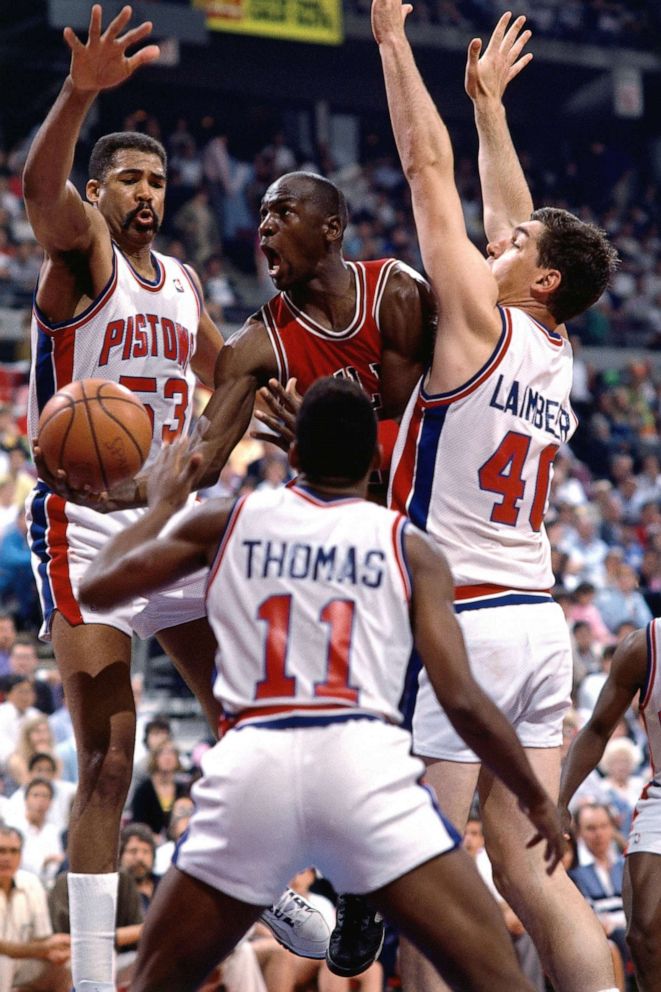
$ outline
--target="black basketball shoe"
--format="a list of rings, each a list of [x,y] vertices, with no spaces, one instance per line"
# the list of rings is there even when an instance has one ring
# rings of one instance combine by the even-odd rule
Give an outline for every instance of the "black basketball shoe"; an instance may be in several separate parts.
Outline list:
[[[349,978],[362,974],[377,958],[383,945],[385,928],[381,915],[371,908],[364,897],[346,894],[338,896],[336,925],[331,934],[326,957],[326,961],[330,971],[339,976]]]

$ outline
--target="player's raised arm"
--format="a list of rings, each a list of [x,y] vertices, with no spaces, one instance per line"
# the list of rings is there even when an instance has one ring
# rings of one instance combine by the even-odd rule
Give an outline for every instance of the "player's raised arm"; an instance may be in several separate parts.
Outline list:
[[[412,7],[397,0],[372,0],[372,27],[380,51],[392,126],[403,169],[411,189],[414,215],[423,261],[439,304],[439,333],[437,345],[446,329],[461,343],[462,350],[474,348],[476,354],[468,356],[469,364],[478,366],[486,357],[485,350],[493,347],[501,331],[501,320],[496,308],[497,286],[484,259],[467,237],[461,201],[454,180],[454,158],[449,134],[419,74],[404,29],[404,20]]]
[[[506,11],[500,18],[483,53],[481,40],[477,37],[469,43],[465,77],[465,89],[474,106],[475,120],[479,138],[478,162],[484,209],[484,224],[487,240],[494,245],[510,237],[515,225],[530,218],[533,204],[528,186],[511,138],[502,99],[507,86],[529,63],[533,57],[531,53],[523,51],[531,36],[531,30],[523,30],[526,17],[520,16],[510,23],[512,14]]]
[[[471,673],[461,630],[454,614],[452,576],[443,556],[426,536],[409,528],[406,534],[406,550],[413,577],[412,622],[415,644],[426,669],[435,692],[456,731],[478,756],[511,790],[538,831],[537,840],[545,839],[547,868],[551,873],[562,856],[564,848],[560,823],[553,803],[534,773],[511,724],[478,684]]]
[[[642,689],[646,681],[648,657],[647,628],[629,634],[618,646],[613,656],[610,672],[598,698],[590,718],[572,743],[563,766],[559,795],[559,808],[567,826],[570,820],[568,805],[573,795],[589,773],[597,767],[613,731],[638,691]]]
[[[102,33],[102,8],[96,4],[92,7],[87,41],[83,43],[69,27],[65,28],[64,38],[72,53],[70,71],[55,103],[32,143],[23,175],[24,194],[28,216],[36,238],[49,254],[74,250],[84,252],[89,250],[94,238],[97,221],[92,207],[84,203],[69,180],[76,145],[83,122],[96,97],[101,91],[115,87],[129,78],[138,67],[154,60],[160,52],[157,45],[148,45],[132,55],[126,55],[127,48],[144,39],[151,31],[152,23],[146,22],[122,34],[131,17],[131,7],[125,6]]]

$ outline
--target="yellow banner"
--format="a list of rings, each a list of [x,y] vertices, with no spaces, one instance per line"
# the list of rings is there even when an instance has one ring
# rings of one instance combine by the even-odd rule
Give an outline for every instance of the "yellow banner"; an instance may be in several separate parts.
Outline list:
[[[343,41],[342,0],[193,0],[193,6],[206,10],[208,29],[325,44],[339,44]]]

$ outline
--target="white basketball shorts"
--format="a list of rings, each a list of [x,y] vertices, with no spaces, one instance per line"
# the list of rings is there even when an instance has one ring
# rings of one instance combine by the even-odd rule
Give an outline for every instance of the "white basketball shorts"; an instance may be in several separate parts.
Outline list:
[[[637,853],[650,853],[661,855],[661,786],[654,781],[645,786],[635,807],[625,855],[629,855]]]
[[[203,758],[203,776],[193,787],[195,813],[173,860],[180,869],[237,899],[256,905],[271,905],[298,870],[315,865],[339,891],[362,894],[376,890],[432,858],[458,846],[461,838],[452,825],[443,818],[429,789],[419,783],[424,770],[422,762],[410,754],[411,738],[406,731],[377,719],[329,716],[279,719],[278,730],[265,724],[244,724],[228,732]]]
[[[26,515],[33,570],[40,597],[44,619],[40,634],[41,640],[49,640],[54,612],[58,609],[72,626],[97,623],[111,626],[130,636],[134,630],[144,639],[162,629],[207,615],[204,599],[206,570],[200,571],[169,588],[153,594],[148,599],[140,598],[108,611],[96,611],[78,603],[78,588],[85,571],[108,540],[140,517],[142,510],[130,510],[109,514],[103,514],[67,502],[39,484],[26,501]],[[168,522],[167,529],[174,525],[188,510],[188,506]]]
[[[549,597],[538,602],[464,609],[457,603],[457,617],[463,632],[473,675],[482,688],[501,709],[513,725],[523,746],[533,748],[558,747],[562,741],[562,720],[570,705],[572,659],[568,628],[562,609]],[[480,761],[455,731],[439,703],[423,667],[421,672],[413,720],[414,753],[426,757],[467,762]]]

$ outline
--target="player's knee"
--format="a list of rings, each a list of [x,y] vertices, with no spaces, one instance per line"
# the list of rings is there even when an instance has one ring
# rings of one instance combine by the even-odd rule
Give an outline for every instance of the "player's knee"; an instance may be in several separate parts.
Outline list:
[[[91,786],[100,799],[110,802],[114,799],[123,801],[131,779],[133,763],[133,745],[130,739],[113,741],[101,740],[88,741],[78,753],[80,789],[86,792],[86,786]]]

